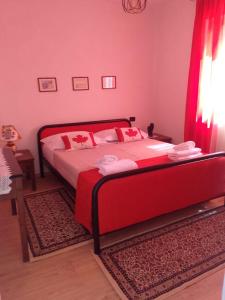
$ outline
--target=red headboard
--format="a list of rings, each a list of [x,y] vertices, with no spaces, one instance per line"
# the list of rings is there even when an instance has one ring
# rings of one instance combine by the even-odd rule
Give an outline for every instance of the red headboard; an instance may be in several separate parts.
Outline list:
[[[72,131],[85,131],[96,132],[101,130],[114,128],[117,127],[121,128],[122,127],[130,127],[131,125],[130,121],[127,119],[114,119],[110,120],[94,121],[75,123],[54,124],[44,126],[39,129],[38,134],[38,141],[39,141],[43,138],[59,133],[62,133]]]

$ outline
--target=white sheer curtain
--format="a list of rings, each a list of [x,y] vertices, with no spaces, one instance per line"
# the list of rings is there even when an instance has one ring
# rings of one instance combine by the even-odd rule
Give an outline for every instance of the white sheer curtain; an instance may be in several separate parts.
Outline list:
[[[206,122],[209,128],[212,123],[215,128],[213,131],[212,142],[214,150],[219,151],[225,150],[225,27],[224,25],[218,48],[216,57],[212,59],[212,55],[207,53],[207,44],[204,50],[204,54],[202,59],[200,73],[199,96],[199,101],[198,105],[197,116],[202,116],[203,122]]]

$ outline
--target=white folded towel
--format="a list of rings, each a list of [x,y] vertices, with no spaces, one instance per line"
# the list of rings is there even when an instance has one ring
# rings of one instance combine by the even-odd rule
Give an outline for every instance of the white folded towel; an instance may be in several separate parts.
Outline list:
[[[170,157],[171,160],[175,161],[179,161],[183,160],[190,159],[202,156],[203,155],[202,152],[200,152],[192,155],[184,156],[174,157]]]
[[[132,170],[133,169],[137,169],[138,167],[138,165],[133,161],[129,159],[120,159],[122,160],[117,160],[109,164],[102,164],[99,168],[99,173],[103,175],[104,176],[111,174],[118,173],[124,171]]]
[[[119,160],[119,158],[117,156],[113,155],[103,155],[103,157],[97,161],[96,165],[97,167],[101,167],[103,165],[107,165]]]
[[[201,148],[194,148],[187,150],[178,151],[174,150],[174,148],[170,150],[167,153],[169,158],[175,158],[184,157],[197,154],[201,152]]]
[[[173,149],[177,151],[188,150],[195,148],[195,142],[193,141],[188,141],[181,143],[177,145],[175,145]]]

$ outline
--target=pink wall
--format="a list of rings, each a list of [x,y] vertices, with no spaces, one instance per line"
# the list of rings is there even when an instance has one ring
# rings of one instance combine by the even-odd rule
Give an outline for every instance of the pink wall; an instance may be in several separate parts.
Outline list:
[[[1,75],[0,86],[0,124],[14,124],[21,134],[23,139],[18,143],[19,148],[29,148],[36,156],[37,152],[36,141],[36,132],[40,126],[51,123],[79,121],[133,116],[137,117],[137,125],[144,128],[150,120],[154,120],[157,124],[160,131],[174,136],[177,140],[181,138],[187,75],[194,9],[194,4],[188,0],[153,0],[148,2],[147,8],[142,14],[136,15],[127,14],[122,10],[121,1],[117,0],[55,0],[36,1],[32,0],[8,0],[1,3],[0,16],[1,33],[0,38],[1,47],[0,54]],[[58,93],[39,93],[37,86],[37,77],[57,77],[58,83]],[[90,91],[72,92],[71,76],[89,76],[90,84]],[[101,75],[117,75],[117,90],[102,90],[100,79]],[[174,125],[180,127],[175,130]]]
[[[156,42],[157,54],[157,63],[155,77],[155,97],[156,101],[153,101],[154,108],[153,110],[154,120],[157,125],[156,131],[157,130],[173,137],[174,142],[177,143],[183,141],[184,116],[185,112],[186,94],[189,66],[189,61],[191,49],[192,35],[195,12],[195,1],[185,0],[155,0],[155,11],[157,15],[155,26],[155,30],[157,30],[157,38]]]

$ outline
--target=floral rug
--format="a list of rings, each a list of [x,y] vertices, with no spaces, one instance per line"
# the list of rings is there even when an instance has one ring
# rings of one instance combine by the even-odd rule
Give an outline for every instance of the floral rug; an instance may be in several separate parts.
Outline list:
[[[91,237],[85,229],[79,224],[74,221],[74,198],[65,188],[59,188],[53,190],[32,194],[25,196],[25,209],[28,238],[31,251],[34,257],[45,255],[72,245],[79,244],[91,239]]]
[[[164,298],[168,292],[184,285],[196,278],[223,264],[225,260],[225,207],[219,207],[163,227],[155,230],[126,240],[104,248],[101,253],[99,261],[103,270],[123,299],[147,300],[154,299],[158,297]]]

